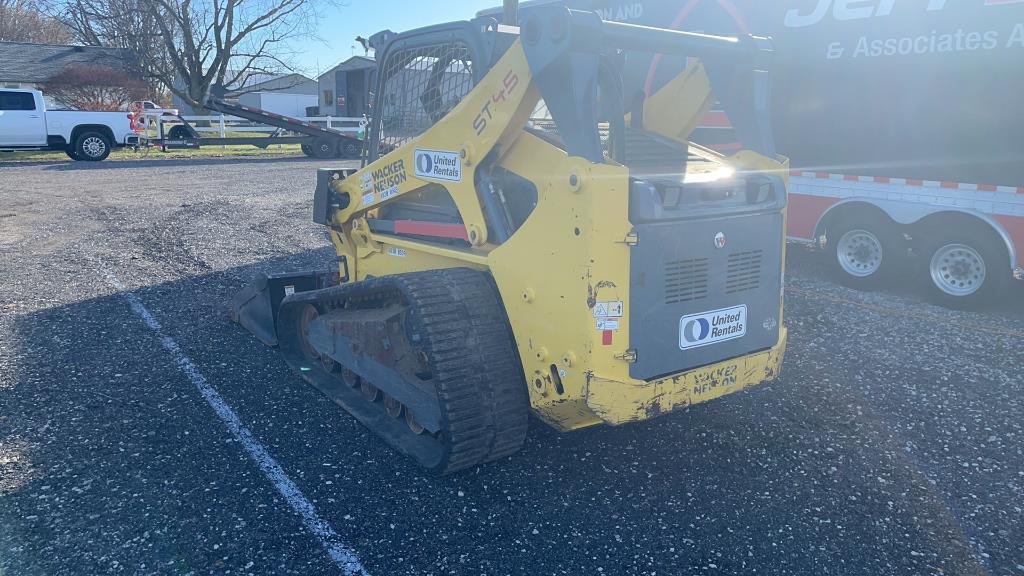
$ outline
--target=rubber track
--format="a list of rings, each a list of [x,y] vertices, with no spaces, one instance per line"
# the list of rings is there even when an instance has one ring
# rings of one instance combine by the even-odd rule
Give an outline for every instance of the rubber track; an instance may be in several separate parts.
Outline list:
[[[323,309],[341,308],[350,300],[361,302],[360,307],[389,304],[400,298],[408,305],[406,334],[428,357],[442,417],[442,441],[446,446],[445,455],[431,471],[443,475],[512,454],[520,449],[527,433],[529,417],[529,399],[518,353],[499,293],[489,274],[464,268],[455,268],[386,276],[311,292],[298,293],[287,298],[283,307],[291,308],[302,303],[315,303]],[[302,375],[309,380],[310,372]]]
[[[528,428],[528,395],[516,348],[500,297],[488,274],[467,269],[446,269],[395,276],[411,308],[410,323],[413,338],[419,336],[430,360],[450,448],[447,463],[439,472],[445,474],[510,455],[521,448]]]

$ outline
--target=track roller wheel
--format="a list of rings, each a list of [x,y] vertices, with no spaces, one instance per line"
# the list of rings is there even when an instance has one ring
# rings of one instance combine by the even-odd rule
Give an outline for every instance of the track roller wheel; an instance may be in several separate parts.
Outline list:
[[[403,405],[396,399],[388,394],[384,394],[383,402],[387,414],[393,418],[397,418],[401,417],[403,409]]]
[[[360,391],[365,400],[370,403],[376,402],[380,398],[381,394],[379,389],[365,380],[362,380],[360,384]]]
[[[342,381],[346,383],[349,387],[354,388],[359,388],[361,384],[361,379],[356,373],[351,370],[347,368],[342,368],[341,373],[341,377]]]
[[[406,409],[405,412],[405,421],[409,429],[416,435],[420,435],[424,433],[425,429],[416,420],[414,415],[410,410]]]

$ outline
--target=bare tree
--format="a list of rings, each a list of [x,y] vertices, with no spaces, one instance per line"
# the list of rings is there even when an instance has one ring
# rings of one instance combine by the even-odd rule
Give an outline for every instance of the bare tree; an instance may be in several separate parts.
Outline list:
[[[15,42],[27,42],[53,44],[63,44],[71,41],[71,34],[61,21],[47,15],[40,0],[0,0],[0,41]]]
[[[294,70],[291,40],[314,35],[314,10],[327,4],[331,0],[64,0],[62,15],[81,42],[97,45],[112,45],[131,49],[139,55],[139,63],[145,75],[195,108],[201,109],[213,86],[221,85],[236,91],[256,75],[289,73]]]
[[[115,111],[125,109],[130,102],[146,98],[150,90],[146,83],[124,71],[103,66],[81,65],[66,68],[52,76],[42,85],[42,89],[51,97],[64,104],[83,110]]]
[[[86,45],[114,47],[124,49],[126,53],[134,56],[133,68],[139,72],[148,84],[155,99],[163,101],[169,100],[170,89],[160,81],[158,71],[169,69],[169,64],[164,41],[159,35],[156,21],[157,17],[150,9],[148,0],[56,0],[53,13],[62,20],[78,42]]]

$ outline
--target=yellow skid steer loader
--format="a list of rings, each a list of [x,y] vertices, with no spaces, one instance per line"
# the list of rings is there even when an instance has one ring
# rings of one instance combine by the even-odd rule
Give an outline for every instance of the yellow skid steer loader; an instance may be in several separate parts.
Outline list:
[[[774,152],[768,119],[770,41],[755,37],[721,37],[602,21],[598,15],[551,5],[521,9],[518,28],[485,17],[401,33],[381,32],[370,39],[377,51],[375,106],[362,169],[320,169],[314,199],[314,221],[325,226],[339,257],[337,270],[260,278],[233,301],[233,317],[269,344],[278,346],[294,370],[398,450],[437,474],[448,473],[515,453],[524,441],[531,409],[542,421],[560,430],[640,421],[775,379],[786,343],[782,303],[787,160]],[[686,68],[654,94],[626,93],[621,77],[636,52],[686,57]],[[700,117],[717,103],[727,112],[746,149],[728,157],[687,142]]]

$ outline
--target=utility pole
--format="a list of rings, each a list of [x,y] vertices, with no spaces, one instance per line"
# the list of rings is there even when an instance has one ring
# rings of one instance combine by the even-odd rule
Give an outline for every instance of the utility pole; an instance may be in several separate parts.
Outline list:
[[[503,0],[503,23],[510,26],[518,26],[518,0]]]

